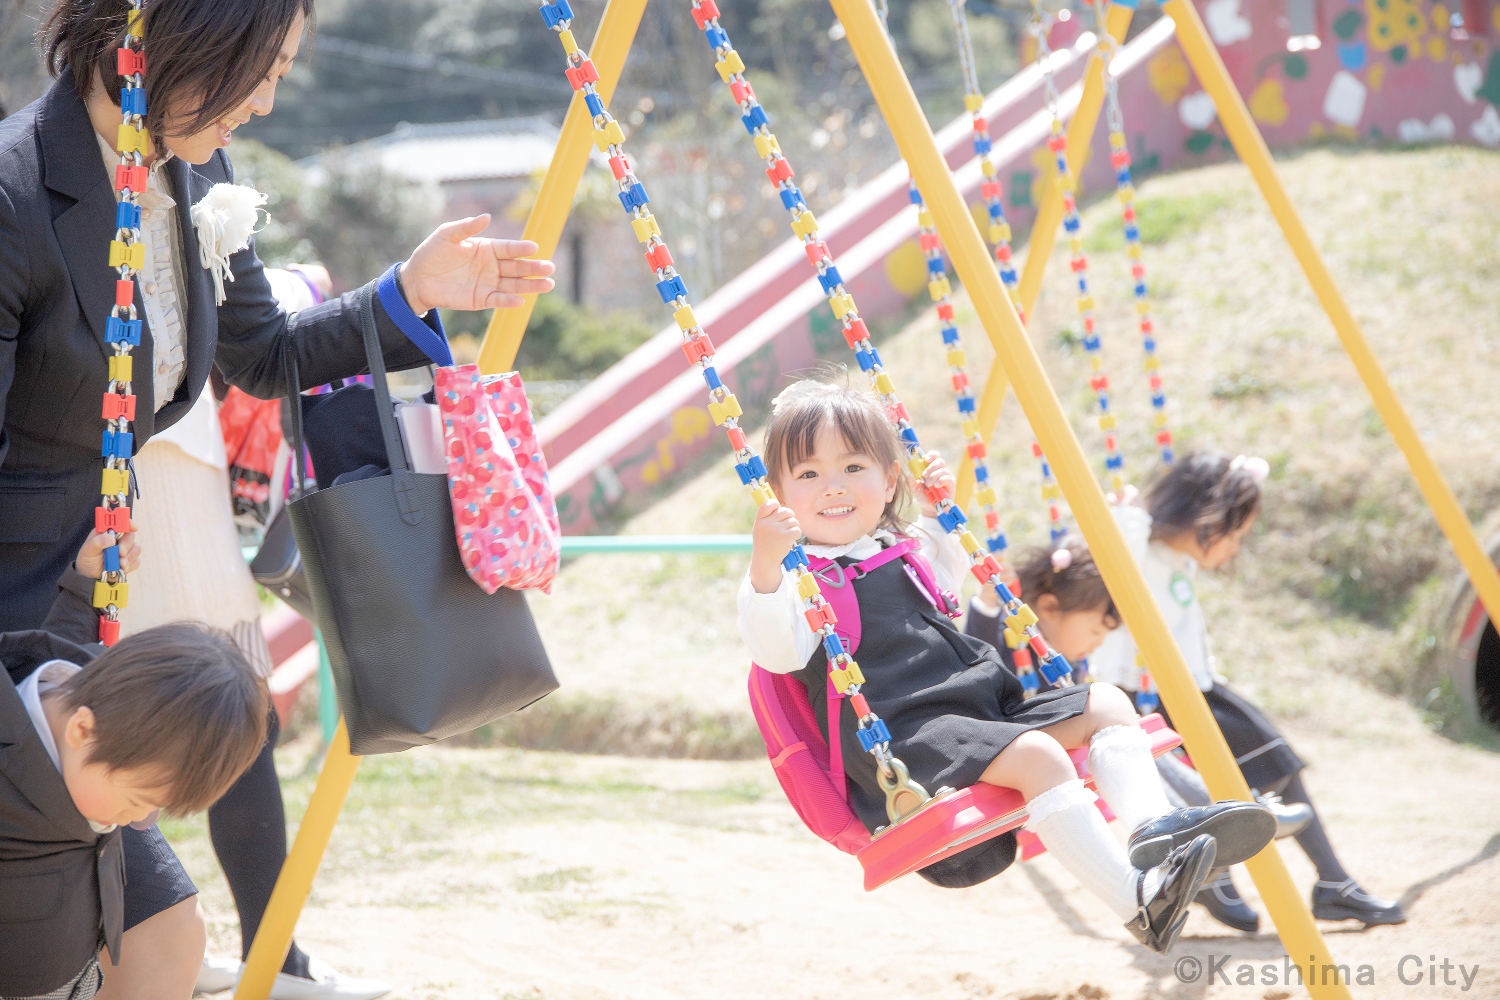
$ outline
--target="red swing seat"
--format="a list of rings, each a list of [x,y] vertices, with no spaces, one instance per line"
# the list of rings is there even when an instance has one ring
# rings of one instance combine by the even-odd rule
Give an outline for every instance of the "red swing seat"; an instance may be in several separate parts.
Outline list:
[[[848,805],[841,753],[831,756],[802,683],[794,676],[772,673],[752,665],[748,684],[752,707],[776,775],[798,815],[813,833],[844,851],[856,855],[864,870],[864,888],[869,891],[1020,826],[1028,818],[1024,800],[1016,790],[983,784],[935,795],[925,806],[872,837]],[[1151,736],[1153,756],[1160,756],[1181,745],[1181,736],[1169,728],[1159,714],[1144,716],[1138,724]],[[1068,751],[1079,776],[1093,789],[1085,748]]]

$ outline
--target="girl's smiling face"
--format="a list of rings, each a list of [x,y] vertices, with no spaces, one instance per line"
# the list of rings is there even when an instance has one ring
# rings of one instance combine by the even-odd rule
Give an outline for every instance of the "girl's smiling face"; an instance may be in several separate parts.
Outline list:
[[[900,469],[895,462],[884,468],[872,456],[856,450],[843,438],[832,420],[825,420],[816,433],[813,452],[788,469],[783,469],[777,489],[781,502],[793,511],[808,541],[813,545],[835,546],[848,544],[876,530],[884,514],[886,506],[895,496]]]

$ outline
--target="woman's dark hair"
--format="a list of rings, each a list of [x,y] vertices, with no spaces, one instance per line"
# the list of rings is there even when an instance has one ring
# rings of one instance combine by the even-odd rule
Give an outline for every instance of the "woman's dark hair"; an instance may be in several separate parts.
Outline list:
[[[1191,532],[1199,545],[1205,548],[1238,530],[1259,512],[1261,501],[1260,487],[1253,470],[1242,463],[1237,469],[1230,454],[1219,451],[1195,451],[1182,455],[1164,475],[1147,488],[1142,499],[1152,518],[1151,539],[1170,540]]]
[[[185,622],[151,628],[123,639],[62,685],[63,703],[69,713],[86,706],[95,715],[94,737],[87,763],[101,763],[110,771],[143,769],[159,779],[167,800],[161,804],[171,814],[198,812],[215,802],[253,761],[266,741],[270,704],[266,682],[254,672],[228,634]]]
[[[1106,623],[1113,629],[1122,621],[1086,542],[1079,534],[1070,533],[1053,546],[1026,550],[1016,565],[1022,597],[1033,606],[1038,597],[1049,594],[1055,597],[1062,613],[1089,611],[1102,608]],[[1067,552],[1066,557],[1058,557],[1060,552]]]
[[[144,51],[146,56],[147,128],[153,136],[165,136],[165,115],[170,110],[175,121],[174,135],[188,135],[198,132],[242,104],[272,70],[285,37],[300,13],[312,20],[314,0],[152,0],[144,5]],[[130,4],[125,0],[55,0],[39,32],[49,70],[56,76],[69,67],[81,97],[89,97],[97,71],[111,100],[118,105],[122,79],[117,75],[116,54],[124,39]]]
[[[867,455],[883,468],[902,464],[906,453],[874,394],[851,388],[839,378],[839,373],[830,370],[792,385],[776,399],[765,437],[765,459],[771,484],[779,493],[782,477],[815,451],[817,434],[824,425],[831,422],[851,449]],[[878,526],[899,534],[907,527],[901,515],[912,499],[911,481],[902,466],[892,499],[886,504]]]

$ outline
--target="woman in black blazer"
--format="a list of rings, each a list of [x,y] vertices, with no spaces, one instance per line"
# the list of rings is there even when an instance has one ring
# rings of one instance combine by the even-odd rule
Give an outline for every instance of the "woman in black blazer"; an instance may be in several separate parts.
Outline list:
[[[101,155],[100,136],[112,147],[121,118],[115,57],[126,31],[127,0],[56,0],[43,32],[56,82],[41,99],[0,123],[0,632],[38,627],[54,599],[56,582],[91,529],[100,494],[101,395],[109,382],[104,327],[114,302],[116,273],[107,266],[108,247],[116,232],[116,191]],[[277,306],[252,245],[230,256],[225,300],[217,305],[214,280],[200,262],[199,238],[189,212],[213,184],[234,181],[226,147],[234,128],[272,109],[277,82],[291,67],[313,0],[153,0],[144,16],[148,128],[175,205],[174,249],[182,375],[168,399],[155,399],[152,331],[140,286],[134,302],[145,323],[137,358],[135,448],[189,412],[215,363],[229,382],[262,399],[286,395],[283,354],[295,350],[303,384],[315,385],[367,371],[352,294],[289,317]],[[475,309],[519,305],[519,293],[549,291],[551,262],[520,259],[537,249],[531,242],[480,239],[489,216],[445,224],[378,282],[377,321],[387,367],[397,371],[430,362],[418,343],[442,344],[435,308]],[[105,965],[107,998],[189,996],[202,952],[203,930],[190,897],[147,904],[145,919],[127,933],[121,966]],[[135,860],[159,871],[181,868],[157,832],[152,842],[138,845]]]

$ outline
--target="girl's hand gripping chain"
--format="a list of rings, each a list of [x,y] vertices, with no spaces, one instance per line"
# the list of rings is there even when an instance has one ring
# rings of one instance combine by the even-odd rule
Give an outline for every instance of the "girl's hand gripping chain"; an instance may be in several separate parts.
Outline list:
[[[752,553],[750,567],[751,584],[757,593],[773,593],[780,587],[784,574],[783,561],[796,545],[803,531],[793,511],[773,498],[758,509],[752,532]]]
[[[950,496],[956,491],[956,480],[954,475],[938,452],[930,450],[927,454],[927,466],[920,478],[920,484],[936,493],[945,493]],[[920,511],[925,518],[936,518],[939,509],[926,488],[917,491]]]

